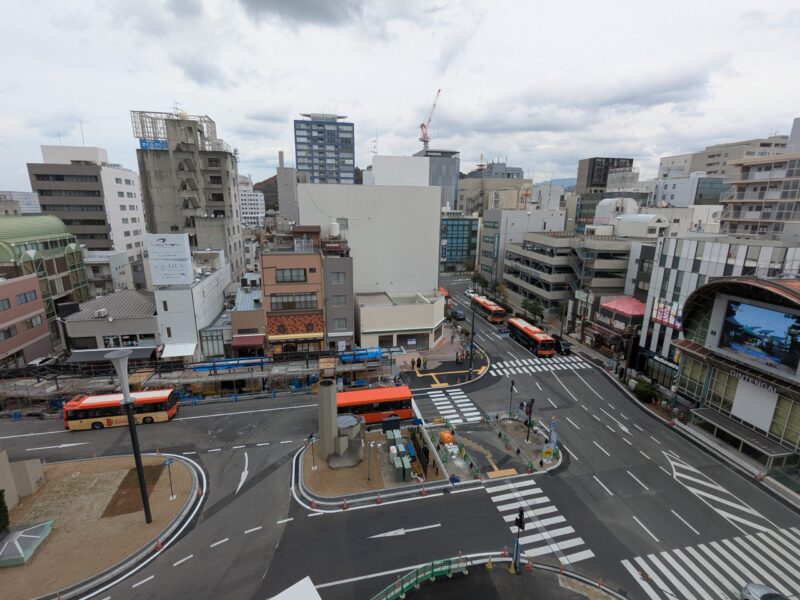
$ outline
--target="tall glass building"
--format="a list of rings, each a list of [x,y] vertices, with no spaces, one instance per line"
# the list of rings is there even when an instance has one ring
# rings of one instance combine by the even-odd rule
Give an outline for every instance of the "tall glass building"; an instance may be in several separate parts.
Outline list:
[[[295,162],[297,171],[308,173],[308,182],[313,183],[331,183],[354,184],[354,124],[342,121],[346,116],[331,114],[307,113],[301,115],[304,119],[294,121],[295,143]]]
[[[467,270],[466,265],[469,261],[474,271],[477,254],[478,237],[480,221],[478,216],[467,216],[454,212],[443,212],[441,220],[440,255],[440,271],[460,271]]]

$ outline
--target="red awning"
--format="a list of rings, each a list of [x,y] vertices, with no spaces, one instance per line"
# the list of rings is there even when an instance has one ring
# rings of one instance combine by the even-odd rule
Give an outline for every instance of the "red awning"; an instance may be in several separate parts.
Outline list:
[[[265,334],[249,334],[247,335],[237,335],[233,337],[232,344],[232,348],[246,348],[263,347],[265,342]]]
[[[637,317],[644,316],[645,310],[645,304],[635,298],[626,296],[618,296],[600,304],[602,308],[631,317]]]

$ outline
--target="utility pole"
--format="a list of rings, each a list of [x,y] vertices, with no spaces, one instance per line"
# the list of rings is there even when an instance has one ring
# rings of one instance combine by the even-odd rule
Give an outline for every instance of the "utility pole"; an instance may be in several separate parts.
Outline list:
[[[474,352],[475,346],[474,347],[475,325],[475,307],[472,305],[471,310],[472,314],[471,319],[470,341],[469,362],[468,381],[472,381],[471,380],[473,376]]]
[[[526,408],[525,412],[527,417],[528,417],[527,422],[527,426],[526,443],[529,443],[529,438],[531,429],[532,421],[532,411],[534,403],[534,398],[532,397],[529,402]]]
[[[515,384],[514,380],[511,380],[510,384],[509,397],[509,410],[508,415],[510,419],[512,416],[512,405],[513,393],[515,390]]]
[[[519,541],[520,534],[525,528],[524,511],[521,507],[515,520],[515,524],[517,528],[517,532],[511,566],[508,571],[512,574],[520,574],[521,572],[520,564],[521,556],[521,551]]]

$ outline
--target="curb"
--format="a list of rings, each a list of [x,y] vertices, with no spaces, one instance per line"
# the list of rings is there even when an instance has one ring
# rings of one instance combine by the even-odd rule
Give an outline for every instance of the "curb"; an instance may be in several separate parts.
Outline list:
[[[189,521],[187,517],[195,506],[193,517],[203,502],[206,494],[204,489],[203,496],[198,500],[197,494],[200,488],[198,472],[202,475],[203,481],[207,480],[199,465],[190,459],[177,455],[164,453],[160,454],[144,453],[143,456],[167,456],[183,461],[192,478],[192,490],[180,511],[155,538],[148,541],[142,548],[100,573],[64,588],[57,592],[50,592],[33,600],[82,597],[80,598],[91,598],[118,582],[108,582],[114,578],[123,579],[131,575],[156,557],[175,541]],[[160,550],[153,552],[157,540],[161,540],[162,546]],[[99,458],[117,458],[130,455],[121,455],[98,457]]]
[[[491,366],[491,361],[487,352],[475,341],[474,345],[478,349],[486,356],[486,362],[487,360],[486,368],[483,373],[472,379],[461,383],[441,387],[412,388],[410,392],[419,392],[431,390],[437,390],[459,388],[466,385],[474,383],[478,381],[488,374],[489,369]]]
[[[749,481],[754,481],[764,491],[773,497],[796,511],[800,510],[800,507],[793,498],[786,496],[779,490],[761,480],[756,480],[753,475],[753,468],[748,465],[741,464],[729,457],[723,452],[715,448],[713,444],[690,434],[684,429],[688,426],[681,424],[679,426],[671,426],[669,421],[660,415],[650,410],[635,397],[631,391],[614,377],[596,364],[592,359],[586,359],[609,380],[624,392],[625,396],[642,411],[649,416],[658,420],[693,445],[708,454],[713,456],[722,463],[741,475],[746,475]]]

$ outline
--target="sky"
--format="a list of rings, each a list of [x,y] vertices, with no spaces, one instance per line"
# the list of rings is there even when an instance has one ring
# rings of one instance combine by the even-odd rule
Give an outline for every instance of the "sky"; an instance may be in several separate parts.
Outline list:
[[[137,169],[129,110],[172,111],[177,106],[190,114],[207,114],[216,121],[218,135],[240,151],[240,171],[258,180],[274,175],[279,149],[294,164],[292,122],[302,111],[346,114],[355,124],[357,166],[368,166],[374,153],[401,155],[419,150],[419,124],[426,119],[438,88],[442,91],[430,127],[431,147],[460,150],[464,173],[482,160],[499,159],[523,168],[535,181],[575,176],[578,159],[593,156],[634,157],[643,177],[655,177],[659,156],[700,150],[707,145],[789,132],[793,118],[800,115],[800,8],[796,1],[594,1],[458,2],[443,0],[102,0],[17,2],[6,2],[0,28],[0,189],[31,190],[25,163],[41,161],[40,144],[90,145],[108,148],[110,160]]]

